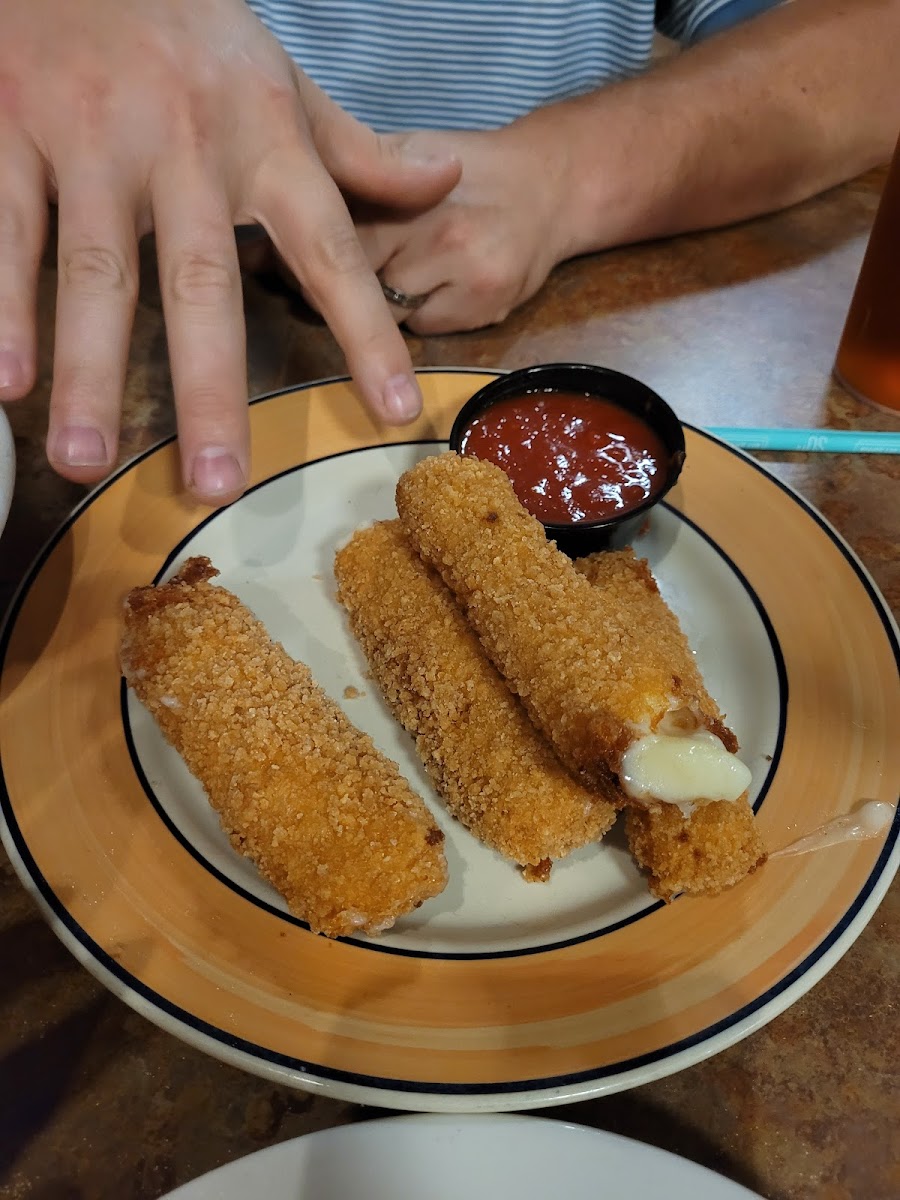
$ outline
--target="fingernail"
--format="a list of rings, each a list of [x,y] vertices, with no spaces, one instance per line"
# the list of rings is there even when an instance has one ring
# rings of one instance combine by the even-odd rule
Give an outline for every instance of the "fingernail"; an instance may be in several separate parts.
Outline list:
[[[459,158],[456,153],[430,143],[427,134],[424,138],[419,135],[411,135],[401,145],[401,157],[409,166],[436,169],[458,163]]]
[[[105,442],[101,434],[96,428],[75,425],[63,427],[55,436],[51,456],[52,461],[73,467],[90,467],[103,466],[108,463],[108,455]]]
[[[192,490],[205,497],[214,498],[241,492],[245,486],[244,475],[235,457],[223,448],[215,447],[206,447],[194,457],[191,479]]]
[[[433,153],[416,150],[404,151],[404,160],[409,166],[436,170],[436,169],[458,164],[459,160],[457,155],[448,153]]]
[[[422,410],[422,401],[418,386],[413,379],[406,375],[396,375],[387,381],[383,394],[383,408],[386,419],[392,422],[403,423],[413,420]]]
[[[24,366],[17,354],[10,350],[0,349],[0,391],[18,389],[24,387],[26,380]]]

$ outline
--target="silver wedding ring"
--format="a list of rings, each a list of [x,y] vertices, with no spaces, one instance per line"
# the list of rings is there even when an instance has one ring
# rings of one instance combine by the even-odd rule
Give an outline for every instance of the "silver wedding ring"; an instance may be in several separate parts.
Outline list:
[[[415,310],[422,306],[432,293],[426,293],[411,295],[393,287],[383,280],[379,279],[382,291],[386,299],[392,304],[410,311]]]

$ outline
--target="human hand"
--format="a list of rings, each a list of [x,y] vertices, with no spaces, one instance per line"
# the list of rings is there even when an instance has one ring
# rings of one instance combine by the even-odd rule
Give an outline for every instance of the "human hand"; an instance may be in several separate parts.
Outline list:
[[[248,479],[249,455],[244,328],[234,224],[262,225],[333,330],[364,401],[380,419],[397,424],[415,417],[422,402],[406,348],[355,233],[340,191],[398,205],[435,203],[456,183],[460,165],[450,157],[423,157],[416,138],[383,140],[342,111],[304,76],[241,0],[1,0],[0,13],[0,400],[22,398],[35,380],[35,293],[49,198],[57,200],[59,285],[47,452],[52,465],[69,479],[91,483],[106,474],[116,460],[120,409],[138,281],[137,239],[155,229],[185,485],[200,499],[221,504],[240,495]]]
[[[411,296],[425,294],[429,297],[414,312],[394,306],[395,317],[417,334],[437,334],[472,329],[502,321],[512,310],[537,292],[554,266],[579,250],[569,218],[570,153],[564,139],[558,136],[547,109],[497,131],[428,134],[434,153],[457,153],[462,163],[462,179],[451,193],[428,210],[414,214],[367,205],[354,208],[358,235],[374,268],[390,286]]]

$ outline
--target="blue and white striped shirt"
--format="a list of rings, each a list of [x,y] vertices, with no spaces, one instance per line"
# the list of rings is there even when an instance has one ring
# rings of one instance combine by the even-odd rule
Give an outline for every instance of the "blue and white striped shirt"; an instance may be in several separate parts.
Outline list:
[[[382,132],[413,129],[465,129],[498,127],[539,106],[593,90],[607,82],[640,73],[649,61],[655,29],[687,45],[773,6],[780,0],[248,0],[249,4],[307,74],[350,113]]]

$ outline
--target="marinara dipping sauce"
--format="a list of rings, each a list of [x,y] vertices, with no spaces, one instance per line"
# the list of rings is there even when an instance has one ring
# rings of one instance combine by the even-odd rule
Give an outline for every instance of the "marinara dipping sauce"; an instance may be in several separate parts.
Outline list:
[[[507,473],[522,504],[545,525],[605,521],[633,510],[658,493],[666,482],[669,453],[660,436],[639,415],[604,397],[558,390],[540,390],[499,398],[472,418],[460,436],[459,452],[495,463]]]

